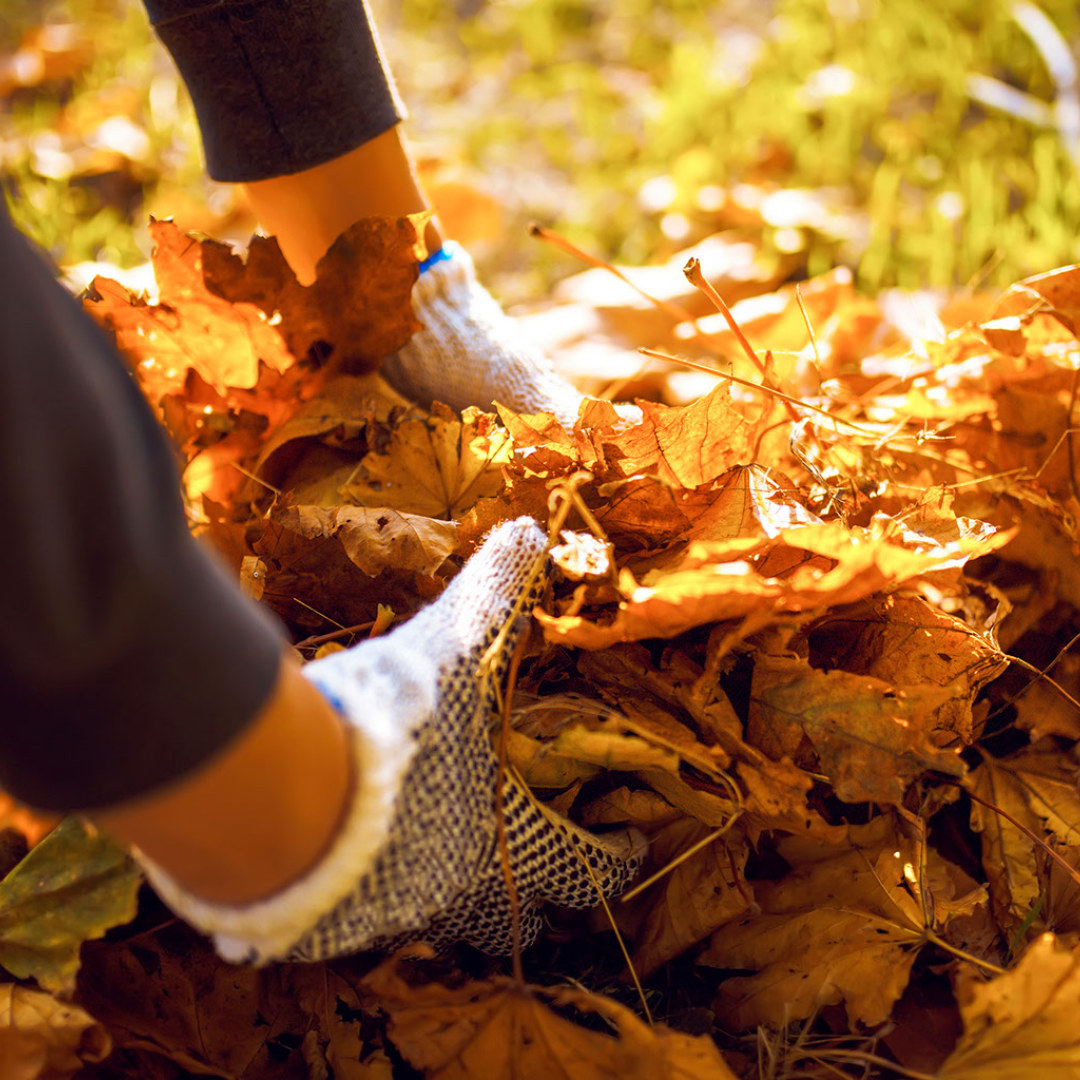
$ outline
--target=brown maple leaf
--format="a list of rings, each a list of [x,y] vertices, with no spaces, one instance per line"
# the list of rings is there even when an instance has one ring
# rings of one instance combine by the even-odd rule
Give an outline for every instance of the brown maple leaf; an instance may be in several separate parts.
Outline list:
[[[777,882],[755,882],[754,895],[761,914],[746,914],[717,930],[698,962],[722,968],[756,970],[756,975],[725,980],[716,1005],[725,1022],[740,1030],[762,1024],[781,1027],[810,1015],[826,1004],[845,1003],[849,1019],[871,1025],[883,1022],[906,987],[919,947],[926,941],[926,916],[906,883],[915,879],[919,859],[914,845],[899,832],[891,819],[883,816],[866,826],[850,827],[850,846],[840,847],[792,837],[781,841],[777,850],[793,869]],[[972,910],[985,894],[979,888],[962,897],[948,897],[947,918]],[[927,878],[943,878],[940,857],[930,853]]]
[[[388,1034],[407,1061],[432,1080],[500,1080],[518,1076],[536,1080],[653,1080],[657,1076],[680,1080],[736,1080],[709,1037],[683,1035],[659,1024],[649,1027],[626,1008],[606,998],[571,988],[545,989],[520,986],[507,979],[468,983],[452,989],[437,984],[411,985],[402,978],[402,969],[392,960],[378,968],[365,981],[389,1016]],[[579,1027],[547,1004],[595,1015],[610,1024],[614,1034]]]
[[[371,452],[360,463],[355,480],[344,489],[350,500],[366,506],[387,507],[432,518],[454,519],[466,513],[479,499],[492,496],[503,487],[502,467],[510,460],[511,446],[509,436],[491,415],[469,407],[460,418],[447,407],[436,403],[429,418],[407,417],[394,428],[385,447]]]

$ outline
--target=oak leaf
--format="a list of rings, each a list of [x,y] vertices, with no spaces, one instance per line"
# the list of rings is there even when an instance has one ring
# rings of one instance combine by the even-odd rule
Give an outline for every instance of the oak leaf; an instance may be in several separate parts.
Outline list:
[[[125,852],[104,835],[91,831],[76,818],[68,818],[43,840],[0,883],[0,964],[19,979],[33,978],[46,990],[60,991],[70,988],[78,968],[81,944],[104,935],[107,930],[130,921],[136,913],[141,874]]]

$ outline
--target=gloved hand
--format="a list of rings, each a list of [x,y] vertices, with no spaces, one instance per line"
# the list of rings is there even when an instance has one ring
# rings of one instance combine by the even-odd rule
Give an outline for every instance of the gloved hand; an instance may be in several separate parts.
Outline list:
[[[495,808],[498,764],[489,729],[498,712],[495,699],[524,620],[518,620],[501,641],[491,677],[481,677],[480,660],[522,598],[525,615],[544,582],[545,536],[533,521],[523,518],[497,528],[439,599],[391,634],[312,663],[303,670],[351,724],[358,779],[345,822],[326,857],[300,881],[265,900],[243,907],[208,904],[184,892],[159,868],[143,861],[150,881],[169,906],[191,924],[213,936],[221,956],[231,961],[316,960],[365,949],[391,947],[419,937],[432,942],[466,941],[495,954],[511,950],[511,912],[499,848]],[[591,907],[600,901],[583,856],[606,896],[621,892],[637,870],[643,846],[637,834],[626,832],[597,837],[537,806],[517,779],[508,774],[503,782],[502,805],[509,856],[522,913],[523,944],[534,941],[540,927],[539,907],[544,900],[572,907]]]
[[[459,411],[472,404],[488,410],[494,400],[519,412],[550,411],[570,431],[585,397],[560,377],[549,362],[477,280],[471,258],[460,246],[447,242],[439,258],[421,273],[412,293],[416,316],[424,326],[401,350],[385,360],[380,373],[402,394],[424,406],[437,399]],[[635,405],[618,406],[622,417],[639,423],[642,414]]]

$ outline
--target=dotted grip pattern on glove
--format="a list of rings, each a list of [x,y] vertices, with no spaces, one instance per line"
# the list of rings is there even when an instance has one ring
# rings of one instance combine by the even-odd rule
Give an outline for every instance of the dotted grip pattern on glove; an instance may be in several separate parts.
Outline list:
[[[238,910],[203,904],[181,893],[158,868],[147,867],[152,882],[174,910],[214,937],[220,953],[228,959],[259,963],[275,959],[316,960],[359,950],[391,947],[421,938],[434,942],[466,941],[494,954],[509,952],[513,939],[511,911],[499,846],[495,801],[500,772],[490,733],[498,692],[525,620],[508,633],[488,679],[480,679],[480,661],[526,589],[545,548],[545,535],[530,519],[520,519],[497,528],[440,599],[389,636],[308,665],[304,672],[340,707],[355,731],[361,782],[348,820],[329,854],[307,879],[262,903]],[[607,895],[619,894],[638,870],[641,846],[629,832],[598,837],[540,808],[513,775],[503,778],[502,810],[510,863],[521,910],[523,944],[533,941],[540,929],[540,907],[545,900],[574,908],[598,904],[597,886]],[[542,574],[530,590],[537,594],[544,584]],[[527,614],[534,597],[521,606]]]
[[[436,944],[462,940],[497,955],[511,951],[513,940],[512,912],[503,869],[495,809],[499,768],[489,729],[497,715],[496,688],[504,683],[510,659],[526,622],[521,619],[506,639],[486,682],[478,678],[481,659],[513,608],[545,544],[544,534],[530,521],[519,521],[504,527],[489,541],[503,550],[502,594],[473,596],[473,601],[491,605],[479,622],[487,622],[478,641],[441,672],[437,708],[420,729],[417,755],[404,779],[391,838],[355,892],[343,900],[290,954],[290,959],[315,960],[361,949],[394,947],[419,937]],[[520,904],[523,945],[531,944],[541,928],[540,907],[546,901],[580,909],[598,904],[597,883],[607,896],[621,893],[637,870],[641,854],[633,837],[624,833],[601,838],[541,809],[514,775],[503,781],[502,810],[509,860]],[[527,615],[547,581],[542,573],[521,608]]]

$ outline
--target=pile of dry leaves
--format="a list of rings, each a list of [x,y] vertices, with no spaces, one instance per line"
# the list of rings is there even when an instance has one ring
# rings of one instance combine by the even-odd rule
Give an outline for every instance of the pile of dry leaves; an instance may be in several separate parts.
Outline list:
[[[116,848],[70,821],[48,836],[0,885],[0,964],[19,981],[1,983],[0,1074],[7,1077],[175,1078],[193,1073],[231,1078],[554,1077],[1072,1077],[1080,1071],[1080,871],[1080,795],[1077,787],[1080,663],[1065,651],[1080,628],[1073,420],[1080,369],[1080,269],[1069,268],[1019,284],[1000,298],[965,297],[935,311],[936,332],[912,340],[884,304],[857,296],[841,271],[737,305],[733,320],[662,304],[655,319],[626,319],[623,335],[728,375],[687,407],[641,401],[642,422],[625,424],[605,402],[587,405],[572,432],[546,416],[411,408],[377,378],[377,361],[415,330],[407,298],[417,270],[417,220],[359,222],[330,251],[313,286],[298,285],[272,240],[255,240],[246,262],[223,246],[153,223],[159,296],[153,303],[99,278],[86,306],[115,336],[179,448],[192,527],[226,554],[250,594],[279,613],[306,657],[382,630],[433,598],[494,523],[528,513],[552,527],[557,576],[517,683],[510,759],[541,799],[587,826],[633,823],[652,841],[645,880],[611,910],[631,965],[603,912],[572,920],[560,912],[524,964],[533,986],[517,984],[498,963],[466,950],[247,971],[219,963],[207,945],[147,897],[135,922],[138,877]],[[659,362],[636,385],[663,388]]]

